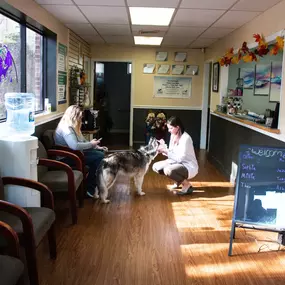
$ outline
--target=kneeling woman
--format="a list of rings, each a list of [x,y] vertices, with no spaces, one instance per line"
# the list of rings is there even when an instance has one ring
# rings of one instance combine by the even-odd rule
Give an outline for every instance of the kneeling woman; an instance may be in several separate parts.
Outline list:
[[[104,151],[109,150],[105,147],[99,146],[100,140],[94,139],[89,142],[83,136],[81,132],[82,116],[82,111],[79,106],[72,105],[68,107],[58,125],[55,132],[55,143],[58,145],[67,146],[74,150],[78,150],[83,151],[85,159],[85,163],[89,168],[89,173],[87,179],[87,194],[89,197],[93,197],[95,191],[96,183],[96,170],[104,156]],[[72,160],[64,157],[61,161],[66,163],[71,166],[75,166]]]
[[[168,157],[168,159],[154,163],[153,166],[153,170],[159,174],[163,174],[175,181],[173,188],[177,188],[181,183],[182,187],[181,192],[177,192],[177,194],[182,195],[191,194],[193,191],[191,184],[188,180],[196,176],[198,172],[198,165],[194,150],[193,143],[192,139],[188,133],[184,131],[184,127],[181,121],[178,117],[172,117],[168,119],[167,124],[168,130],[172,136],[170,138],[169,149],[163,140],[160,140],[160,145],[158,149],[158,152],[163,154]]]

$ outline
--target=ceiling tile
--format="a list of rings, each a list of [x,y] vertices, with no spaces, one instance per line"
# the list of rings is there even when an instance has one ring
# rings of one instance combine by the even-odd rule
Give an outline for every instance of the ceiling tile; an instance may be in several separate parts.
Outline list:
[[[72,0],[34,0],[39,4],[51,4],[55,5],[53,4],[68,5],[73,5],[73,4]]]
[[[79,6],[82,11],[91,23],[98,24],[129,24],[127,12],[125,7],[117,7],[97,6]]]
[[[200,38],[196,40],[190,44],[190,48],[202,48],[207,47],[216,41],[216,39],[208,39]]]
[[[182,37],[179,37],[165,36],[163,40],[163,44],[166,45],[177,45],[175,44],[181,45],[185,45],[185,46],[190,44],[195,38],[185,37],[186,36]]]
[[[91,24],[66,24],[67,27],[72,30],[79,35],[97,35],[97,33],[95,29],[93,28]]]
[[[223,37],[227,35],[233,31],[235,30],[231,28],[218,28],[210,27],[209,29],[204,32],[201,36],[202,37],[208,38],[211,39],[218,39]]]
[[[124,0],[74,0],[74,2],[78,5],[84,5],[101,6],[125,6],[125,4]]]
[[[177,36],[177,37],[181,36],[194,37],[194,38],[199,36],[202,32],[204,32],[206,28],[196,27],[181,27],[171,26],[168,31],[167,34],[169,36]]]
[[[179,48],[183,48],[183,49],[188,47],[188,44],[180,43],[176,43],[170,44],[162,42],[161,46],[164,47],[168,47]]]
[[[63,23],[87,23],[87,21],[85,18],[76,6],[58,5],[42,5],[42,7],[55,16],[60,21]]]
[[[135,43],[133,41],[133,37],[129,36],[104,36],[104,38],[107,43],[114,44],[131,44]]]
[[[175,17],[172,25],[175,26],[192,26],[207,27],[209,26],[221,16],[224,12],[223,10],[206,10],[186,9],[179,9]]]
[[[230,8],[237,0],[182,0],[180,7],[181,8],[186,8],[205,9],[222,9],[226,10]],[[247,0],[249,1],[251,0]]]
[[[166,32],[168,29],[168,27],[164,26],[152,26],[146,25],[148,26],[138,25],[133,25],[132,28],[133,35],[138,36],[164,36]],[[144,34],[140,33],[140,31],[146,32]],[[149,33],[152,32],[154,33]]]
[[[104,44],[104,40],[99,36],[82,35],[81,35],[81,39],[82,38],[86,41],[91,44],[98,44],[96,43]]]
[[[235,4],[231,10],[250,11],[256,11],[263,12],[272,7],[276,4],[282,1],[280,0],[240,0],[236,5]]]
[[[143,0],[145,1],[137,0],[127,0],[127,3],[129,7],[151,7],[170,8],[176,8],[179,2],[179,0]]]
[[[238,11],[229,11],[218,20],[213,26],[214,27],[234,28],[238,28],[250,21],[254,18],[260,14],[260,12],[239,11]]]
[[[131,35],[131,33],[129,25],[105,25],[97,24],[99,25],[95,25],[95,27],[100,34],[101,35]]]

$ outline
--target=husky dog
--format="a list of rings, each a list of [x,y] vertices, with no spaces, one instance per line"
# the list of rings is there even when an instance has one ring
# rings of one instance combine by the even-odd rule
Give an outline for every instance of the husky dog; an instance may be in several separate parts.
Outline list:
[[[112,187],[118,175],[122,174],[129,177],[129,178],[134,177],[135,184],[137,188],[138,195],[146,195],[142,190],[142,186],[145,174],[147,171],[151,162],[157,154],[157,149],[159,144],[155,138],[151,138],[148,145],[144,146],[137,150],[133,151],[126,151],[116,152],[109,155],[102,160],[98,168],[96,173],[97,185],[95,192],[94,198],[99,199],[98,191],[99,192],[102,203],[109,203],[111,200],[107,200],[108,194],[108,189]]]

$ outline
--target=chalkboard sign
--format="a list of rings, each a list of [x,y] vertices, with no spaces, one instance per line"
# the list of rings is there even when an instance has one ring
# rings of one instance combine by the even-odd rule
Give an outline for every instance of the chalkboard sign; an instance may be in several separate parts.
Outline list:
[[[239,155],[238,174],[236,182],[235,202],[234,209],[233,222],[259,226],[266,228],[283,231],[285,230],[285,149],[255,146],[241,145]]]

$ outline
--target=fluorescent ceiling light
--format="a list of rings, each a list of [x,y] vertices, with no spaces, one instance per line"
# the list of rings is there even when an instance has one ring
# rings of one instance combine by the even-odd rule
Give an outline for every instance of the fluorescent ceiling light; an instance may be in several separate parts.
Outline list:
[[[150,37],[138,36],[134,36],[134,38],[135,44],[140,45],[160,45],[162,41],[163,37]]]
[[[130,13],[131,17],[132,25],[147,25],[164,26],[168,26],[175,9],[173,8],[155,8],[135,7],[130,7]]]

